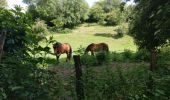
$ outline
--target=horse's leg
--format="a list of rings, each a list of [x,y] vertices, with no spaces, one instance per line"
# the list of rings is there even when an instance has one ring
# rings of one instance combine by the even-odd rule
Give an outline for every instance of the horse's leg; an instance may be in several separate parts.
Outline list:
[[[58,64],[59,63],[59,59],[60,55],[56,55],[57,63]]]
[[[94,52],[92,51],[91,50],[91,55],[95,56],[94,55]]]
[[[66,52],[67,56],[66,61],[67,63],[69,59],[69,54],[70,53]]]

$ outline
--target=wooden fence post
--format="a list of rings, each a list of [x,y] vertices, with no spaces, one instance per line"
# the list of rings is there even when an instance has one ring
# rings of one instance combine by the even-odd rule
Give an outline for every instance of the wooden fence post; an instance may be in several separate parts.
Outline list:
[[[82,78],[82,68],[81,64],[80,57],[79,55],[74,55],[73,57],[75,65],[76,79],[76,86],[77,100],[83,100],[84,98],[84,90]]]

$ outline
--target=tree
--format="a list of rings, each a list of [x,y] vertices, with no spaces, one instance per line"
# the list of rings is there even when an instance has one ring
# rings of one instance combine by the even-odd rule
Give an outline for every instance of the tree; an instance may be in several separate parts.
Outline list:
[[[4,47],[4,51],[9,53],[13,53],[16,52],[21,51],[21,48],[25,47],[25,44],[26,40],[25,42],[26,31],[29,27],[27,26],[30,26],[31,22],[32,22],[31,19],[30,15],[27,13],[20,12],[22,11],[21,7],[17,6],[16,6],[14,10],[0,9],[0,30],[5,30],[7,32],[6,35],[6,41]]]
[[[170,16],[169,10],[170,8],[170,1],[168,0],[135,0],[139,3],[136,6],[136,12],[135,16],[130,32],[139,48],[145,48],[149,50],[151,54],[150,69],[151,71],[155,70],[156,64],[156,56],[158,48],[163,45],[168,44],[169,44],[170,36],[170,18],[169,20]]]
[[[0,8],[3,8],[7,6],[7,1],[5,0],[0,0]]]
[[[6,35],[6,31],[2,31],[0,37],[0,61],[1,63],[1,58],[3,53],[3,49],[5,41]]]
[[[106,16],[105,20],[107,23],[105,24],[110,25],[116,25],[120,24],[122,18],[120,17],[122,16],[120,11],[118,9],[114,9],[116,10],[113,10],[110,12],[106,14]]]
[[[118,8],[121,4],[121,0],[104,0],[103,5],[103,10],[104,8],[105,12],[109,12],[116,8]]]
[[[88,6],[87,2],[84,1],[86,0],[37,0],[39,1],[31,0],[25,0],[23,1],[29,5],[29,9],[28,10],[33,16],[34,19],[39,18],[43,20],[45,20],[48,25],[48,26],[65,27],[73,27],[82,22],[86,20],[87,18]]]
[[[99,5],[97,4],[91,8],[89,12],[89,21],[92,22],[98,22],[105,19],[104,11],[102,7]]]
[[[89,15],[89,21],[94,22],[100,22],[98,23],[103,22],[100,24],[109,25],[115,25],[120,23],[118,22],[122,22],[125,21],[126,17],[126,14],[123,14],[127,12],[126,10],[125,12],[125,7],[126,9],[125,4],[127,3],[123,2],[121,1],[123,0],[102,0],[97,2],[96,3],[90,10]]]

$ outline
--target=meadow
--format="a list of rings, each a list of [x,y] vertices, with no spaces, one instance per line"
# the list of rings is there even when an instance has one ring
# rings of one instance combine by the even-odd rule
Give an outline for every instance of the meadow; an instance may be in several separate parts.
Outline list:
[[[130,50],[135,52],[137,48],[135,44],[134,43],[133,38],[126,34],[125,33],[123,37],[117,38],[116,35],[117,34],[116,29],[119,27],[117,26],[102,26],[98,24],[92,23],[85,23],[80,25],[69,32],[65,33],[59,33],[53,32],[53,33],[48,35],[48,37],[51,36],[53,36],[55,41],[57,41],[63,43],[69,43],[72,47],[73,51],[77,51],[80,47],[86,48],[89,44],[93,43],[97,43],[104,42],[108,44],[109,45],[109,49],[112,53],[113,51],[118,52],[123,52],[125,50]],[[54,58],[56,56],[49,55],[50,58]],[[53,53],[53,49],[51,45],[51,50]],[[61,57],[65,57],[65,55],[61,55]]]
[[[0,7],[0,77],[0,100],[170,100],[170,51],[169,42],[170,38],[169,31],[169,8],[170,2],[167,0],[135,0],[135,5],[127,5],[129,0],[108,0],[100,0],[91,7],[89,8],[85,0],[23,0],[24,3],[28,4],[28,9],[23,10],[20,6],[15,6],[14,9],[8,9],[8,5],[5,0],[1,0]],[[56,57],[53,49],[53,45],[56,41],[63,43],[69,43],[72,47],[73,55],[80,55],[80,61],[74,61],[72,56],[71,62],[65,62],[66,54],[62,54],[59,59],[60,63],[56,62]],[[84,50],[90,43],[100,43],[103,42],[109,45],[109,52],[95,52],[95,56],[84,54]],[[77,71],[77,69],[83,69],[81,70]],[[81,94],[82,99],[79,98]]]

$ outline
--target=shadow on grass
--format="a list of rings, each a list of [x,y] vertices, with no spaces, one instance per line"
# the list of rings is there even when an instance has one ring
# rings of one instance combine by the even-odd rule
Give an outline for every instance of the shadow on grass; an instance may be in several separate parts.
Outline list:
[[[106,37],[113,37],[113,34],[109,33],[96,33],[93,35],[97,36]]]
[[[46,62],[50,67],[60,66],[67,67],[73,66],[73,62],[72,58],[70,62],[66,62],[66,58],[59,58],[59,61],[61,62],[57,63],[57,60],[54,58],[48,58],[47,57]]]
[[[114,39],[118,39],[123,37],[123,35],[117,34],[113,35],[113,37]]]
[[[124,36],[121,34],[117,34],[105,33],[96,33],[93,35],[97,36],[106,37],[111,38],[109,37],[116,39],[122,38]]]
[[[96,26],[98,24],[96,23],[87,23],[85,26],[85,27]]]

